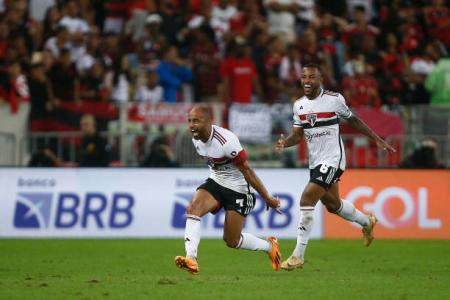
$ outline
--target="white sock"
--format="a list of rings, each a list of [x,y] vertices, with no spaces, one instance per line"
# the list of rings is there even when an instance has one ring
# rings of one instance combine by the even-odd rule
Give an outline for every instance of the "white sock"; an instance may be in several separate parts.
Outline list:
[[[270,243],[266,240],[257,237],[249,233],[241,233],[240,240],[237,246],[236,245],[236,249],[243,249],[257,251],[264,251],[268,252],[271,248],[271,243]]]
[[[343,200],[341,200],[341,206],[337,212],[335,213],[340,216],[346,220],[357,223],[364,227],[370,224],[370,221],[367,215],[366,215],[354,207],[354,205],[350,202]]]
[[[314,218],[314,206],[302,206],[300,209],[300,218],[298,226],[297,237],[297,243],[292,255],[304,260],[304,254],[309,240],[309,236],[312,229]]]
[[[197,216],[193,215],[187,215],[185,231],[185,236],[184,238],[186,254],[187,256],[197,258],[197,251],[200,240],[200,224],[201,218]]]

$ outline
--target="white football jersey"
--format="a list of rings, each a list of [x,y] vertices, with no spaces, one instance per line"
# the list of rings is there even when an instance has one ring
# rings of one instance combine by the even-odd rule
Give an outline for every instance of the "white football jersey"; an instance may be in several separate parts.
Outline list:
[[[245,151],[241,145],[237,136],[227,129],[212,124],[212,130],[211,135],[206,143],[204,143],[200,140],[191,139],[198,154],[207,161],[210,171],[210,178],[219,184],[234,191],[245,194],[253,191],[238,168],[235,166],[248,159]]]
[[[298,99],[293,106],[293,111],[294,127],[303,127],[308,149],[309,161],[309,168],[314,169],[318,164],[323,164],[344,170],[346,165],[344,145],[340,136],[339,127],[339,119],[342,118],[346,119],[351,117],[352,113],[346,104],[344,98],[341,94],[321,89],[320,95],[316,98],[311,100],[304,96]]]

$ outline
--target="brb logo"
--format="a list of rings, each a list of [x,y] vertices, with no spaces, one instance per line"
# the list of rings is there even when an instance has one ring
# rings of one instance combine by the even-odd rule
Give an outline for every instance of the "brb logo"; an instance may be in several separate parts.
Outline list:
[[[112,229],[129,227],[133,219],[132,209],[135,201],[132,195],[125,193],[114,193],[110,202],[107,196],[101,193],[88,193],[83,197],[74,193],[62,193],[58,194],[48,193],[18,193],[14,216],[14,226],[17,228],[29,229],[48,228],[52,227],[55,228],[93,228],[91,227],[103,228],[107,227]]]
[[[424,187],[417,188],[417,192],[410,191],[400,187],[393,186],[383,189],[375,195],[373,187],[361,186],[350,191],[347,196],[346,200],[354,203],[363,199],[371,199],[371,203],[366,202],[361,207],[366,211],[372,212],[378,219],[380,224],[388,228],[397,228],[409,226],[416,222],[419,228],[428,229],[437,229],[442,227],[442,220],[438,219],[433,219],[428,216],[428,210],[429,206],[428,199],[428,189]]]
[[[292,196],[287,194],[275,194],[272,196],[280,198],[281,206],[280,210],[284,213],[280,215],[272,209],[266,212],[264,201],[257,195],[258,200],[257,200],[254,208],[250,214],[246,217],[246,223],[251,220],[259,230],[266,228],[277,229],[284,228],[290,225],[292,221],[292,212],[291,210],[294,203],[294,200]],[[185,229],[186,215],[186,209],[193,195],[192,193],[177,193],[172,216],[172,227],[181,229]],[[222,208],[220,212],[211,217],[208,213],[202,219],[202,226],[206,227],[208,226],[208,218],[213,217],[212,225],[209,225],[216,229],[220,229],[224,228],[223,219],[224,210]]]

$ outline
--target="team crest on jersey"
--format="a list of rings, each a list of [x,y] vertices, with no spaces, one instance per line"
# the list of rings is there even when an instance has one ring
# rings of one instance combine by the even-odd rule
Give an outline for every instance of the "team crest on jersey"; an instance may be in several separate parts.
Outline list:
[[[310,123],[311,126],[314,126],[316,122],[317,118],[317,114],[307,114],[306,119],[307,122]]]

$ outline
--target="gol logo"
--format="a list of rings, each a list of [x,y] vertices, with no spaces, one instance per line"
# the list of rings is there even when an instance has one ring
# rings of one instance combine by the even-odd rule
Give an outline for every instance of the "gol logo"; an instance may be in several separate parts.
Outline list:
[[[346,196],[346,200],[355,203],[363,198],[373,199],[371,202],[365,202],[362,206],[363,210],[371,212],[378,218],[379,223],[388,228],[397,228],[409,226],[416,220],[419,227],[426,229],[436,229],[442,227],[442,220],[429,218],[428,213],[428,192],[427,188],[423,187],[418,188],[416,193],[411,192],[403,188],[395,186],[388,187],[375,194],[373,188],[366,186],[360,186],[350,191]],[[400,216],[394,216],[393,212],[398,206],[399,199],[403,207]]]

